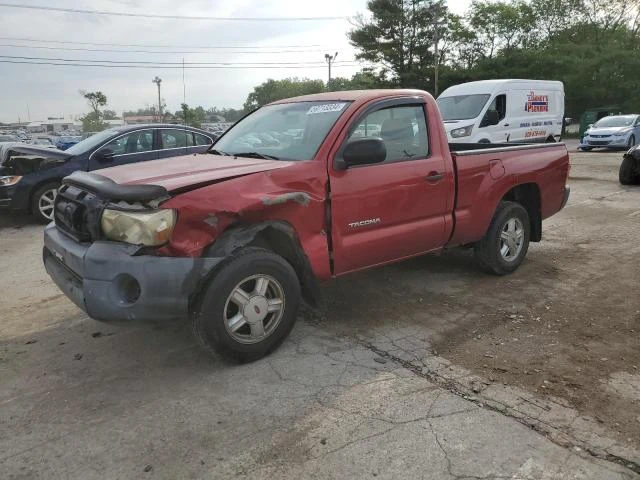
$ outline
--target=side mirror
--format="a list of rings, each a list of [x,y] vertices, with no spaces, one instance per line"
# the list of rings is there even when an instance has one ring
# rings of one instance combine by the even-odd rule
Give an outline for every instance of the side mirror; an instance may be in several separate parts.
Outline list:
[[[500,116],[498,111],[496,110],[488,110],[485,115],[480,125],[480,128],[488,126],[496,125],[498,124],[500,120]]]
[[[349,141],[344,150],[342,156],[342,160],[336,165],[336,169],[343,170],[351,166],[355,166],[381,163],[385,161],[387,154],[386,146],[383,139],[372,137],[366,138],[356,138]]]
[[[588,124],[586,128],[587,130],[591,128],[593,125],[594,124]]]
[[[108,162],[113,160],[114,154],[112,150],[107,148],[102,148],[104,149],[99,150],[94,156],[97,161],[102,162]]]

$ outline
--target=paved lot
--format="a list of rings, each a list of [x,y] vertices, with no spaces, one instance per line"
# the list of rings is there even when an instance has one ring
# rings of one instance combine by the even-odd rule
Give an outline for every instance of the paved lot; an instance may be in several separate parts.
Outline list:
[[[56,290],[40,266],[41,227],[16,217],[0,216],[0,422],[0,478],[238,478],[613,479],[640,479],[640,373],[638,272],[640,189],[623,188],[616,182],[621,153],[573,154],[571,178],[572,198],[565,211],[545,223],[545,242],[532,245],[527,262],[512,277],[498,278],[480,274],[467,251],[450,252],[344,278],[324,288],[328,304],[322,312],[303,311],[290,339],[268,359],[238,367],[204,355],[196,346],[185,325],[111,327],[89,319]]]

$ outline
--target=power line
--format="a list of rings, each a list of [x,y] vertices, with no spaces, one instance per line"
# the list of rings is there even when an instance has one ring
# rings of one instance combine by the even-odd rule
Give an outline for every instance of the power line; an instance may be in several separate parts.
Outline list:
[[[127,17],[137,17],[157,19],[194,20],[217,21],[236,21],[255,22],[278,21],[286,22],[291,21],[326,21],[345,20],[349,17],[341,16],[307,17],[226,17],[204,16],[187,16],[167,15],[140,13],[121,12],[111,11],[68,8],[33,5],[27,5],[1,2],[0,7],[50,11],[69,13],[79,13],[97,15],[103,15]]]
[[[145,48],[187,48],[210,49],[216,49],[239,48],[237,49],[252,48],[258,49],[265,48],[298,48],[327,47],[321,44],[301,45],[280,45],[264,46],[259,45],[251,46],[246,45],[230,46],[225,46],[217,45],[213,46],[185,45],[169,45],[165,44],[161,45],[145,44],[105,43],[72,41],[66,41],[43,39],[38,39],[19,37],[6,37],[0,36],[0,40],[18,41],[44,43],[65,44],[85,45],[94,46],[138,47]]]
[[[316,65],[320,64],[324,65],[325,62],[318,61],[294,62],[205,62],[167,62],[145,61],[111,60],[76,59],[43,57],[17,56],[5,55],[0,55],[0,58],[26,60],[31,60],[65,62],[84,62],[93,63],[116,64],[136,64],[159,65]],[[354,63],[354,60],[346,60],[342,62],[332,62],[340,64],[349,63]]]
[[[66,63],[46,62],[26,60],[0,60],[0,63],[13,64],[44,65],[48,65],[72,67],[92,67],[115,68],[159,69],[182,69],[182,66],[152,65],[139,65],[109,64],[100,64]],[[303,65],[299,66],[293,65],[255,65],[239,66],[233,65],[225,65],[185,66],[184,69],[298,69],[325,68],[325,65]],[[352,64],[342,64],[339,66],[348,67],[354,67],[358,66],[364,68],[365,66],[356,63]]]
[[[76,51],[103,52],[126,53],[164,54],[205,54],[210,52],[202,51],[159,51],[137,50],[107,49],[96,49],[81,47],[63,47],[41,46],[10,44],[0,44],[0,47],[23,48],[53,50]],[[246,51],[248,50],[218,52],[218,53],[237,54],[270,54],[293,53],[315,53],[325,51],[322,49],[313,49],[311,50],[288,50],[266,51],[262,50],[258,51]]]

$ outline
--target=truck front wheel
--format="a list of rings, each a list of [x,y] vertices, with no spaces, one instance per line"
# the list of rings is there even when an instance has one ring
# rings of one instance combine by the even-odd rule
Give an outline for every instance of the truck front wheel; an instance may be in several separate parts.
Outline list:
[[[191,311],[192,328],[195,336],[201,345],[210,352],[216,352],[228,359],[238,362],[247,362],[259,359],[278,347],[288,335],[294,325],[301,296],[299,280],[292,266],[283,258],[268,250],[257,248],[246,248],[226,260],[206,286],[199,300]]]
[[[530,238],[531,229],[529,216],[527,210],[520,204],[509,201],[503,201],[499,206],[491,222],[489,229],[484,238],[475,245],[475,254],[480,264],[486,271],[499,275],[505,275],[513,272],[519,267],[527,254]]]

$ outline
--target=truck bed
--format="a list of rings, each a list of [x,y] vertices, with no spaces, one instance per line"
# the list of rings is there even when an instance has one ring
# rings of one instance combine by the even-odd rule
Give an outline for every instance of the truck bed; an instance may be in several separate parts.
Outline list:
[[[533,219],[538,223],[562,209],[565,198],[565,186],[569,168],[569,156],[564,143],[547,143],[543,144],[504,144],[500,146],[488,144],[450,144],[452,150],[451,154],[456,172],[456,191],[454,213],[455,226],[448,246],[464,245],[478,241],[486,232],[496,207],[502,199],[511,195],[515,198],[520,195],[529,195],[536,198],[540,207],[533,213],[540,218]],[[539,240],[534,232],[533,241]]]

